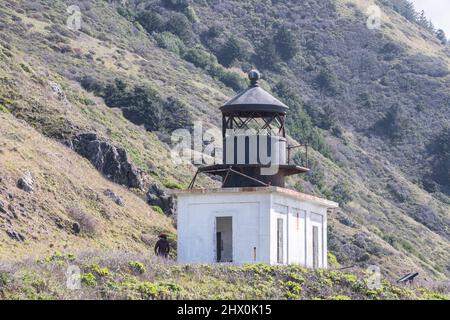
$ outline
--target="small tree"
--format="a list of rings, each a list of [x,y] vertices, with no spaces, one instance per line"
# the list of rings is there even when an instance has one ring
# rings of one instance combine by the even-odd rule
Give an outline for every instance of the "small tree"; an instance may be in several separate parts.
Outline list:
[[[139,23],[140,23],[145,30],[149,33],[155,32],[159,32],[163,31],[164,27],[164,22],[161,16],[157,13],[150,11],[143,11],[139,13],[137,18]]]
[[[218,55],[218,59],[221,64],[227,67],[229,67],[234,61],[238,60],[242,60],[246,59],[248,54],[244,48],[241,44],[235,37],[232,37],[228,39],[228,40],[225,44],[220,51]]]
[[[182,11],[189,7],[189,1],[187,0],[162,0],[162,3],[164,7],[175,10],[180,11]]]
[[[186,16],[182,14],[178,13],[174,13],[167,22],[166,25],[166,30],[176,35],[182,39],[183,41],[189,40],[191,33],[191,24]]]
[[[265,68],[270,69],[274,69],[279,62],[279,57],[277,51],[277,49],[275,45],[272,37],[267,37],[262,40],[260,45],[258,46],[255,58],[258,65]]]
[[[299,45],[297,40],[293,33],[287,27],[283,26],[277,32],[274,38],[274,42],[276,46],[279,55],[283,60],[287,61],[293,58],[299,51]]]
[[[447,38],[445,32],[441,29],[440,29],[436,31],[436,36],[441,43],[445,45],[446,43],[447,45]]]

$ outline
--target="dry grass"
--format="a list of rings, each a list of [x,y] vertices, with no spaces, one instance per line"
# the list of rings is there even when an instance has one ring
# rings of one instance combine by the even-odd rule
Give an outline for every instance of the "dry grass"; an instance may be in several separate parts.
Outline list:
[[[147,246],[140,238],[141,233],[163,230],[173,233],[174,229],[170,219],[153,212],[144,200],[125,189],[110,182],[103,177],[84,159],[65,147],[44,137],[27,125],[8,114],[0,113],[0,196],[0,200],[14,207],[18,217],[9,221],[0,221],[0,258],[12,259],[30,255],[47,254],[56,250],[79,250],[86,247],[119,249],[140,252],[148,250]],[[35,179],[35,191],[31,194],[18,189],[15,183],[25,170],[31,171]],[[106,189],[111,189],[125,200],[126,206],[120,207],[102,193]],[[10,227],[25,236],[26,240],[23,244],[10,239],[3,230]],[[74,235],[71,229],[73,219],[77,220],[91,235]],[[103,230],[93,236],[93,231]],[[78,208],[69,212],[67,208]],[[12,199],[7,195],[12,194]]]

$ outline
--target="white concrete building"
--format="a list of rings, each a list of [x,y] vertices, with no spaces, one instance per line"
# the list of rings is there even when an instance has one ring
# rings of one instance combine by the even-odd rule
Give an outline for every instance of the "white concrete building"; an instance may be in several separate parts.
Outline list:
[[[251,85],[220,108],[223,118],[223,163],[199,168],[188,190],[171,192],[177,198],[178,258],[179,263],[245,263],[296,264],[314,268],[327,268],[327,213],[338,207],[337,203],[294,191],[285,188],[285,177],[308,172],[308,150],[307,145],[288,146],[285,124],[288,107],[264,90],[258,85],[259,75],[258,71],[250,71],[249,76]],[[222,188],[214,189],[194,189],[196,177],[200,173],[221,176]],[[291,151],[299,147],[305,147],[305,153],[300,155],[301,165],[290,162]]]
[[[253,187],[251,188],[236,188],[184,190],[172,192],[177,198],[178,251],[178,263],[264,263],[275,265],[280,264],[296,264],[313,268],[327,268],[327,212],[339,206],[333,202],[280,187]]]

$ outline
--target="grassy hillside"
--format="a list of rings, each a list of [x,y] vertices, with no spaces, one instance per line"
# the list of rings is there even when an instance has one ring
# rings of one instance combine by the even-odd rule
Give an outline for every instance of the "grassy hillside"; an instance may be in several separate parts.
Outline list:
[[[158,232],[164,231],[171,234],[175,232],[170,219],[152,210],[145,201],[128,190],[109,181],[103,177],[84,159],[60,144],[44,137],[25,123],[16,119],[8,113],[0,112],[0,260],[11,260],[20,256],[34,258],[50,254],[55,251],[77,251],[89,248],[101,250],[121,250],[153,254],[152,246],[157,239]],[[25,172],[30,172],[34,179],[32,194],[20,189],[15,185]],[[105,190],[110,190],[123,199],[123,207],[117,204],[105,194]],[[72,228],[73,223],[79,223],[82,231],[77,235]],[[14,232],[24,238],[20,240],[7,235]]]
[[[16,145],[2,148],[0,170],[1,201],[9,204],[8,191],[23,204],[23,213],[37,220],[17,219],[3,227],[0,257],[16,258],[59,250],[72,253],[86,247],[140,251],[149,249],[140,235],[143,231],[155,235],[160,228],[174,233],[170,220],[155,213],[145,203],[145,191],[150,183],[186,186],[195,172],[194,165],[175,165],[170,158],[170,132],[181,124],[188,126],[201,119],[205,129],[220,126],[219,106],[245,85],[245,71],[257,66],[264,74],[263,86],[290,105],[289,132],[293,140],[312,144],[312,172],[309,176],[291,178],[290,187],[339,201],[342,209],[330,218],[329,247],[343,264],[364,268],[371,263],[380,265],[385,276],[395,278],[407,272],[418,271],[424,280],[447,279],[450,271],[450,202],[446,177],[446,143],[439,143],[448,123],[449,52],[427,31],[380,2],[383,22],[381,30],[367,30],[365,10],[373,1],[239,1],[180,1],[181,7],[166,1],[129,1],[125,7],[118,1],[77,1],[82,13],[81,31],[71,31],[66,26],[68,1],[6,1],[0,3],[0,119],[2,126],[1,142]],[[107,181],[85,160],[66,147],[81,133],[94,133],[112,145],[125,149],[132,163],[140,170],[144,182],[142,190],[124,188]],[[78,208],[95,218],[102,232],[94,235],[75,236],[66,228],[58,228],[54,221],[73,222],[67,213],[73,208]],[[37,189],[31,196],[16,189],[16,182],[26,170],[36,177]],[[118,206],[104,195],[104,189],[110,189],[125,199],[125,207]],[[25,236],[25,242],[10,239],[6,231],[12,228]],[[217,182],[202,176],[198,186],[217,186]],[[16,135],[22,139],[8,141]]]

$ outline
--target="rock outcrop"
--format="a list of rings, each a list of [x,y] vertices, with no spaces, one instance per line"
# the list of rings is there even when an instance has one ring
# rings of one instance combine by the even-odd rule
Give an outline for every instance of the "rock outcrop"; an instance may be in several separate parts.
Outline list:
[[[33,177],[31,173],[27,171],[18,181],[17,183],[17,187],[27,192],[33,192],[34,188],[33,187],[34,181]]]
[[[6,231],[7,235],[12,239],[21,242],[25,241],[25,237],[20,233],[11,229],[10,229]]]
[[[104,195],[108,197],[118,205],[120,206],[124,206],[125,205],[123,199],[111,190],[110,189],[106,189],[104,192]]]
[[[158,185],[154,183],[155,184],[151,184],[147,193],[147,202],[151,205],[159,206],[164,212],[167,215],[173,215],[174,213],[174,205],[172,197],[168,196],[166,192]]]
[[[77,136],[71,141],[71,145],[75,151],[87,159],[103,174],[112,181],[128,187],[143,189],[143,183],[141,175],[138,169],[130,161],[127,153],[123,148],[119,148],[100,138],[94,133],[84,133]]]

